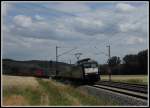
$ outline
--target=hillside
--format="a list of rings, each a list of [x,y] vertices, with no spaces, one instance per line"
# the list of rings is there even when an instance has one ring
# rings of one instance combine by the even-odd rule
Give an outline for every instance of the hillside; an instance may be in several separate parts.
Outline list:
[[[43,70],[48,72],[50,74],[48,75],[55,74],[56,68],[56,62],[54,61],[45,61],[37,60],[23,61],[19,61],[8,59],[4,59],[2,60],[2,64],[3,74],[19,75],[32,76],[34,75],[34,70],[40,68],[44,69]],[[57,62],[57,69],[62,71],[63,69],[64,71],[70,69],[72,65],[60,62]]]

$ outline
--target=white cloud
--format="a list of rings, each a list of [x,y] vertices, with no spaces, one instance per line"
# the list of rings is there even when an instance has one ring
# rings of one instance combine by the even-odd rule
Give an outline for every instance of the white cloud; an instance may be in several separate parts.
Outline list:
[[[79,17],[77,17],[73,19],[72,20],[70,23],[74,29],[75,31],[85,34],[89,36],[91,35],[95,35],[101,32],[101,28],[102,30],[104,25],[103,23],[100,19],[98,20],[91,19]]]
[[[44,20],[44,18],[39,15],[35,15],[35,18],[38,20]]]
[[[117,4],[118,8],[117,9],[121,11],[116,11],[116,7],[111,7],[108,9],[107,7],[93,8],[92,11],[90,5],[85,5],[85,3],[48,3],[46,8],[42,6],[38,6],[34,5],[34,9],[29,11],[21,11],[22,7],[15,7],[15,10],[11,10],[11,14],[9,12],[6,18],[6,22],[2,29],[5,33],[4,34],[4,49],[7,50],[7,56],[15,57],[19,56],[20,58],[37,59],[43,59],[43,57],[49,58],[50,57],[55,57],[55,49],[56,45],[73,47],[74,46],[79,46],[82,50],[78,51],[84,53],[82,57],[89,56],[97,58],[102,63],[108,58],[103,55],[95,56],[92,54],[99,51],[106,52],[107,50],[106,45],[110,43],[112,48],[112,55],[120,55],[127,54],[130,50],[134,49],[134,51],[141,49],[146,49],[147,24],[148,26],[147,19],[147,6],[143,5],[138,6],[125,3]],[[31,6],[28,5],[24,5],[24,10]],[[93,49],[96,45],[100,50]],[[69,15],[74,13],[76,16]],[[60,52],[64,52],[60,48]],[[65,59],[69,58],[67,55]],[[124,7],[119,7],[122,5]],[[51,47],[54,49],[49,49]]]
[[[23,15],[19,15],[15,16],[13,20],[16,25],[23,27],[30,27],[32,25],[32,21],[31,17]]]
[[[127,40],[127,44],[140,44],[146,41],[142,38],[140,37],[131,36],[133,37],[129,37]]]
[[[123,32],[127,32],[132,31],[139,30],[140,26],[141,28],[141,23],[131,23],[125,22],[127,23],[123,23],[118,26],[120,26],[120,30]]]
[[[62,41],[67,40],[73,41],[74,39],[74,41],[82,38],[84,36],[80,33],[77,33],[77,32],[73,30],[68,28],[67,24],[64,24],[68,22],[63,22],[63,20],[57,19],[59,20],[54,21],[56,20],[33,20],[30,16],[18,15],[13,18],[14,25],[9,26],[10,32],[11,32],[15,35],[18,35],[22,37],[29,37],[41,39],[47,39],[58,40]]]
[[[86,12],[90,10],[90,7],[89,7],[83,3],[81,3],[73,2],[75,3],[71,2],[66,2],[62,3],[53,3],[55,4],[51,3],[53,4],[48,4],[44,5],[46,8],[58,10],[58,11],[63,12],[73,13],[80,12]]]
[[[118,3],[116,6],[116,7],[119,11],[128,12],[132,11],[136,9],[135,7],[129,4],[125,3]]]

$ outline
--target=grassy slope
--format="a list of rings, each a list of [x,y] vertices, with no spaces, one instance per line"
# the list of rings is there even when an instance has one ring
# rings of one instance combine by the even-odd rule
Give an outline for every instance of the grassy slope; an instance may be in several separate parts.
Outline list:
[[[68,85],[64,85],[60,83],[56,82],[52,80],[35,78],[31,77],[25,77],[7,76],[3,76],[3,105],[37,105],[35,106],[44,105],[62,105],[60,106],[67,105],[71,105],[75,106],[82,105],[115,105],[118,103],[112,100],[108,100],[100,97],[99,99],[96,98],[90,95],[85,92],[73,87]]]
[[[147,78],[148,80],[148,76],[146,75],[112,75],[111,79],[113,80],[111,81],[115,81],[126,82],[130,83],[143,84],[147,84],[148,82]],[[101,79],[104,80],[108,80],[109,79],[108,75],[101,75]]]

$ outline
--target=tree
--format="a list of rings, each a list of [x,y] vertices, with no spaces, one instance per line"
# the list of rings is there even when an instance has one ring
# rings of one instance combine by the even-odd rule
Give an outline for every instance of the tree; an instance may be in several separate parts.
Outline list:
[[[148,51],[147,49],[142,51],[141,51],[136,54],[128,54],[124,56],[122,60],[124,61],[122,62],[124,63],[120,64],[120,58],[115,56],[110,58],[107,62],[109,64],[105,65],[101,65],[100,68],[102,73],[105,74],[109,74],[105,72],[107,72],[107,69],[108,67],[111,68],[111,72],[114,74],[121,74],[119,75],[124,74],[129,75],[133,74],[132,75],[144,74],[148,74]]]
[[[120,57],[115,56],[111,57],[109,60],[108,58],[107,64],[108,62],[109,66],[115,66],[119,64],[120,64],[121,60],[120,61]]]
[[[138,61],[137,57],[139,56],[135,55],[129,54],[131,55],[127,55],[123,58],[123,62],[127,65],[136,64],[138,63]]]
[[[145,50],[138,53],[138,60],[141,71],[144,71],[142,72],[147,73],[148,68],[147,70],[148,67],[148,50]]]

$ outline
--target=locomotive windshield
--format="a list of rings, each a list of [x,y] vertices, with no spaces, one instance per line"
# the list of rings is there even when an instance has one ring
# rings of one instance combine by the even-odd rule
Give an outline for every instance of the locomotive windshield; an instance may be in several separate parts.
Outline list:
[[[91,64],[92,69],[93,68],[96,68],[97,66],[97,64]]]
[[[97,66],[97,64],[95,63],[88,63],[84,64],[84,67],[87,68],[96,68]]]
[[[84,67],[87,68],[91,68],[91,64],[86,64],[88,63],[84,64]]]

